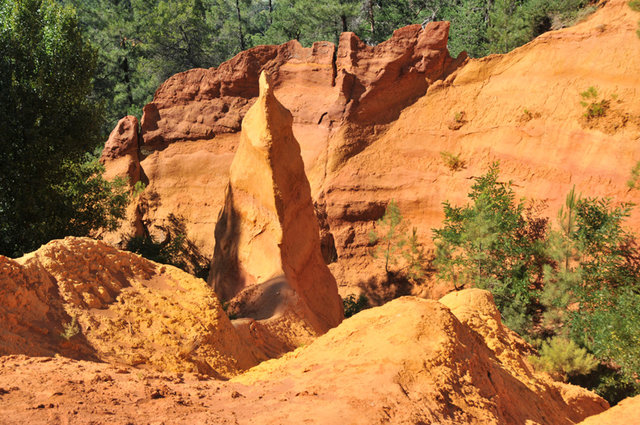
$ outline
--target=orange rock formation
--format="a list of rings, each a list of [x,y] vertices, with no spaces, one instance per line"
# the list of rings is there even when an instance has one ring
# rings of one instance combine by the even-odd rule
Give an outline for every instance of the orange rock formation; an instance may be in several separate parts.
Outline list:
[[[108,164],[108,168],[105,173],[104,177],[109,180],[116,177],[122,177],[128,180],[128,182],[132,187],[141,177],[141,169],[139,159],[139,145],[138,122],[137,118],[133,116],[128,116],[121,119],[111,133],[106,143],[99,161],[104,164]]]
[[[480,59],[452,61],[446,50],[448,23],[432,23],[424,29],[414,25],[397,31],[390,40],[375,47],[364,46],[353,34],[344,33],[337,48],[325,41],[304,49],[293,41],[280,46],[261,46],[242,53],[216,69],[187,71],[171,78],[159,88],[153,102],[146,106],[142,124],[141,166],[149,180],[146,196],[140,200],[146,231],[166,230],[169,214],[184,218],[189,238],[208,256],[213,255],[213,229],[222,206],[233,152],[238,148],[240,121],[258,94],[258,74],[265,69],[273,75],[274,94],[293,115],[293,133],[299,142],[314,200],[325,217],[323,242],[331,244],[325,251],[337,253],[337,261],[330,266],[344,294],[374,273],[384,273],[367,257],[368,232],[391,198],[397,201],[403,214],[418,230],[423,242],[430,246],[431,229],[442,224],[442,200],[464,203],[473,178],[483,173],[491,161],[500,160],[503,180],[513,180],[518,194],[546,204],[545,214],[552,217],[572,185],[585,196],[610,196],[616,201],[630,201],[635,195],[625,187],[632,167],[640,157],[640,104],[634,100],[640,84],[636,15],[623,0],[611,0],[587,20],[575,26],[546,34],[506,55],[494,55]],[[585,123],[579,93],[594,85],[602,97],[612,101],[606,118]],[[439,156],[442,151],[460,155],[467,168],[457,172],[450,171]],[[637,212],[629,223],[636,229],[640,228]]]
[[[466,290],[438,301],[405,297],[355,315],[310,344],[280,358],[267,361],[228,382],[199,380],[192,375],[149,374],[124,368],[124,375],[108,365],[57,359],[26,358],[18,355],[0,358],[0,410],[6,423],[43,422],[70,417],[75,424],[103,420],[105,413],[124,422],[138,422],[160,417],[165,423],[268,424],[404,424],[439,423],[444,425],[473,424],[524,424],[555,425],[574,424],[588,415],[602,412],[608,406],[604,400],[581,388],[554,382],[547,376],[535,373],[524,358],[530,347],[502,325],[490,294],[479,290]],[[86,398],[87,403],[78,404],[78,397]]]
[[[299,146],[293,134],[291,114],[276,98],[264,71],[260,78],[260,95],[243,119],[240,144],[231,166],[225,205],[216,226],[216,246],[209,280],[222,302],[229,303],[229,310],[241,317],[260,319],[260,325],[249,323],[250,328],[261,326],[288,348],[274,353],[272,357],[309,341],[309,337],[321,334],[338,325],[343,317],[343,309],[335,280],[324,262],[320,249],[319,230],[311,198],[310,187],[305,174]]]
[[[625,399],[617,405],[601,414],[595,415],[588,418],[578,425],[640,425],[640,396],[636,396],[636,397]]]
[[[144,365],[167,371],[192,371],[217,376],[230,376],[257,364],[257,352],[243,341],[234,329],[211,288],[204,282],[174,267],[156,264],[135,254],[119,251],[106,244],[86,238],[69,238],[50,242],[36,251],[16,260],[0,256],[0,354],[27,354],[31,356],[51,356],[57,353],[70,357],[105,361],[130,365]],[[68,340],[61,337],[69,327]]]

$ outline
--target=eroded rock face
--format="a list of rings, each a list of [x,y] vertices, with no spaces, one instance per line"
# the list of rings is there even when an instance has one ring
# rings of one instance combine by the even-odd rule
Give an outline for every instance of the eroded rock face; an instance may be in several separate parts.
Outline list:
[[[628,398],[622,401],[618,404],[605,412],[589,417],[578,425],[640,425],[640,395],[632,398]]]
[[[51,242],[36,251],[16,260],[0,256],[0,354],[27,354],[33,356],[51,356],[58,353],[71,357],[134,365],[143,365],[165,371],[184,372],[197,372],[218,377],[229,377],[258,363],[253,350],[240,339],[213,292],[204,282],[174,267],[156,264],[135,254],[119,251],[103,243],[86,238],[68,238]],[[68,340],[61,335],[69,328]]]
[[[108,181],[116,177],[126,178],[132,187],[141,178],[141,168],[138,154],[139,150],[139,140],[138,121],[135,116],[126,116],[120,120],[110,135],[101,154],[100,162],[105,166],[106,172],[104,176]]]
[[[157,91],[152,102],[145,107],[141,125],[141,166],[149,184],[145,193],[154,201],[140,200],[139,216],[129,218],[144,224],[146,233],[154,233],[155,228],[168,229],[170,214],[184,219],[188,238],[199,247],[203,255],[210,257],[213,253],[214,240],[212,230],[224,202],[231,161],[239,142],[239,132],[242,119],[258,95],[258,74],[264,70],[270,73],[273,89],[279,100],[293,114],[293,132],[302,145],[301,152],[314,193],[318,191],[327,172],[327,165],[340,168],[343,160],[362,150],[370,140],[369,132],[377,131],[403,108],[424,93],[428,85],[453,64],[446,49],[448,23],[433,23],[423,30],[417,25],[397,31],[390,40],[375,47],[367,46],[350,33],[343,36],[338,47],[329,42],[319,42],[305,49],[295,40],[279,46],[260,46],[241,53],[217,68],[190,70],[171,77]],[[394,92],[394,96],[384,96],[383,92],[388,89]],[[349,131],[341,131],[346,122]]]
[[[319,230],[299,146],[293,134],[291,113],[276,99],[267,76],[264,72],[260,78],[260,95],[243,120],[240,144],[233,160],[225,205],[216,227],[216,250],[213,258],[210,282],[222,301],[230,303],[230,307],[237,315],[258,320],[273,332],[274,336],[296,346],[308,340],[309,335],[318,335],[339,324],[343,317],[342,306],[335,280],[324,262],[320,248]]]
[[[501,161],[501,180],[514,182],[516,196],[534,200],[542,215],[553,219],[571,187],[585,196],[606,196],[617,202],[634,202],[637,195],[626,186],[630,171],[640,157],[640,104],[635,100],[640,89],[637,17],[624,0],[610,0],[593,15],[576,26],[546,33],[511,53],[460,62],[451,60],[445,50],[447,24],[433,23],[423,30],[413,26],[398,30],[391,40],[374,47],[364,45],[352,34],[344,34],[337,48],[330,43],[318,43],[306,49],[293,42],[280,46],[260,47],[242,53],[217,69],[193,70],[172,77],[159,90],[150,109],[157,108],[157,114],[145,113],[142,168],[149,181],[149,203],[141,211],[145,229],[167,228],[170,214],[183,218],[188,236],[208,258],[214,254],[214,227],[224,203],[230,165],[239,143],[240,121],[258,94],[257,75],[265,68],[272,73],[274,94],[293,115],[293,132],[299,143],[313,198],[326,214],[323,225],[327,250],[338,258],[330,266],[344,295],[366,289],[371,279],[385,280],[384,265],[371,260],[368,234],[393,198],[428,249],[433,246],[431,229],[441,226],[443,218],[442,201],[464,206],[474,178],[484,174],[492,161]],[[605,99],[617,94],[617,100],[611,102],[611,115],[584,127],[580,92],[594,85]],[[454,172],[442,161],[441,152],[459,155],[466,167]],[[627,223],[636,231],[640,226],[640,209],[636,209]],[[438,298],[447,288],[433,292],[426,294]]]
[[[142,121],[142,134],[145,146],[152,148],[180,141],[210,139],[221,133],[239,132],[242,119],[258,94],[258,75],[265,70],[270,74],[274,90],[285,106],[292,111],[296,123],[319,125],[329,113],[331,121],[340,121],[357,109],[359,114],[353,119],[377,122],[406,105],[408,100],[414,99],[425,93],[428,84],[443,75],[452,61],[446,48],[449,26],[447,22],[430,23],[424,30],[418,24],[396,30],[391,39],[374,47],[367,46],[353,33],[343,33],[337,50],[332,42],[315,42],[311,48],[304,48],[296,40],[277,46],[259,46],[243,52],[216,68],[192,70],[177,74],[160,86],[151,103],[145,106]],[[394,89],[394,96],[390,97],[381,94],[386,89]]]
[[[503,326],[490,294],[484,291],[469,290],[448,297],[442,302],[404,297],[353,316],[311,343],[279,358],[265,362],[228,381],[201,381],[189,373],[181,377],[128,369],[129,374],[120,374],[107,364],[70,361],[59,358],[45,359],[10,356],[0,358],[0,388],[5,389],[2,400],[9,408],[0,411],[7,423],[45,422],[54,415],[63,416],[73,410],[77,423],[88,423],[104,419],[104,413],[95,406],[103,406],[118,417],[136,423],[160,415],[163,421],[180,424],[208,423],[225,424],[339,424],[372,425],[382,424],[569,425],[607,409],[606,401],[582,388],[553,382],[548,375],[535,373],[525,359],[530,347]],[[632,424],[635,416],[619,416],[629,422],[585,422]],[[53,408],[29,409],[35,401]],[[622,412],[623,405],[610,411]],[[88,402],[78,404],[79,397]]]

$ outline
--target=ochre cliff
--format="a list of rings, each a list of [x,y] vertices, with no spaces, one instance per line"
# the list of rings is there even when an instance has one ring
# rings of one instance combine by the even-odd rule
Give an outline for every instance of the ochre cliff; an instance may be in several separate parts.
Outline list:
[[[397,31],[391,39],[375,47],[366,46],[352,34],[343,34],[337,49],[330,43],[317,43],[307,49],[292,41],[280,46],[261,46],[242,53],[216,69],[195,69],[172,77],[158,89],[154,101],[145,108],[142,124],[141,167],[149,185],[140,200],[138,220],[151,235],[167,233],[170,213],[184,220],[189,238],[209,257],[213,254],[215,223],[224,204],[231,160],[238,145],[240,121],[258,94],[258,74],[265,69],[272,74],[275,97],[293,114],[293,132],[298,141],[322,226],[325,252],[333,252],[338,260],[330,265],[344,295],[385,272],[368,255],[368,233],[391,199],[396,199],[405,218],[417,227],[421,240],[430,247],[431,229],[442,224],[442,201],[463,204],[474,177],[481,175],[493,161],[500,160],[502,180],[512,181],[517,193],[541,205],[542,214],[553,218],[566,194],[574,186],[584,196],[607,196],[618,202],[635,200],[636,194],[625,186],[632,167],[640,157],[640,104],[635,100],[640,89],[640,42],[636,34],[638,16],[623,0],[609,0],[583,22],[569,28],[549,32],[510,53],[478,59],[450,59],[446,49],[448,23],[406,27]],[[585,120],[580,93],[593,85],[601,98],[609,101],[610,108],[603,119]],[[442,162],[441,151],[460,155],[466,167],[454,173]],[[638,212],[628,220],[633,229],[640,229]]]
[[[149,373],[143,370],[62,359],[27,358],[21,355],[0,357],[0,412],[6,424],[41,423],[71,418],[73,423],[91,423],[107,417],[136,423],[158,417],[166,423],[195,424],[205,423],[228,424],[402,424],[439,423],[444,425],[471,424],[491,424],[570,425],[606,409],[607,403],[595,394],[581,388],[552,381],[547,375],[535,373],[525,359],[531,347],[502,325],[490,293],[478,290],[465,290],[439,301],[405,297],[355,315],[306,346],[277,359],[267,361],[227,382],[212,381],[190,374]]]
[[[403,108],[423,95],[430,84],[457,66],[446,51],[449,23],[431,23],[423,30],[418,24],[398,30],[390,40],[375,47],[367,46],[350,33],[343,34],[337,48],[331,43],[319,42],[306,49],[295,41],[279,46],[260,46],[242,53],[215,69],[195,69],[172,76],[156,92],[153,102],[145,107],[141,125],[140,162],[147,188],[138,201],[137,214],[130,214],[130,221],[161,241],[171,230],[170,215],[185,221],[188,238],[201,248],[202,254],[212,257],[214,244],[213,230],[224,202],[231,161],[238,145],[240,125],[244,116],[258,95],[258,74],[264,70],[269,72],[275,96],[293,114],[293,132],[301,147],[301,152],[315,199],[327,173],[328,164],[337,167],[364,148],[371,139],[370,135],[381,132]],[[124,237],[112,236],[109,241],[122,242],[131,231],[127,227]],[[385,94],[387,89],[395,90],[391,99]],[[111,164],[107,161],[107,175],[111,177]]]
[[[338,325],[343,317],[343,308],[335,280],[324,261],[320,248],[319,230],[299,146],[293,134],[291,113],[276,99],[267,75],[264,71],[260,77],[260,94],[243,119],[240,143],[231,165],[225,204],[215,228],[216,244],[209,281],[223,303],[228,303],[228,312],[240,317],[258,320],[247,324],[250,330],[260,326],[263,334],[259,339],[278,340],[287,348],[272,353],[271,357],[284,353]]]

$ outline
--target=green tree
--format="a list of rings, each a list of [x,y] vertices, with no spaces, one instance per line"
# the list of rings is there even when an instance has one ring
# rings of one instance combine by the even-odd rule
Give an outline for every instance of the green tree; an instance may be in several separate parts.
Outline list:
[[[586,199],[578,202],[577,206],[576,227],[573,237],[579,247],[581,257],[579,266],[582,270],[582,280],[571,289],[580,308],[570,313],[568,321],[572,337],[591,351],[600,359],[612,361],[619,365],[624,375],[628,380],[632,380],[640,371],[640,312],[637,307],[640,303],[640,253],[635,242],[635,238],[622,227],[622,223],[630,215],[630,205],[612,206],[610,201],[599,199]]]
[[[590,384],[603,394],[618,397],[618,388],[626,388],[626,392],[640,390],[637,380],[640,369],[640,324],[640,312],[637,307],[640,302],[640,254],[633,235],[624,229],[623,223],[630,213],[630,205],[612,206],[610,200],[590,198],[581,199],[572,191],[567,198],[565,208],[559,216],[560,229],[552,231],[548,240],[558,242],[548,248],[555,265],[547,267],[545,287],[541,300],[546,308],[545,316],[553,317],[550,330],[561,337],[568,337],[594,354],[603,364],[608,365]],[[616,383],[608,382],[611,368],[617,372]]]
[[[574,341],[559,337],[555,337],[547,341],[543,342],[539,357],[530,357],[529,359],[536,368],[549,373],[556,378],[565,381],[574,376],[588,374],[598,366],[598,362],[594,356],[587,352],[587,350],[577,345]]]
[[[369,236],[370,244],[374,245],[372,252],[373,257],[384,260],[385,271],[389,279],[398,274],[404,275],[414,283],[419,283],[424,277],[427,260],[423,248],[417,239],[417,228],[412,229],[411,235],[407,235],[407,225],[404,221],[397,203],[392,199],[387,206],[383,217],[378,220],[374,229],[370,231]],[[403,265],[400,269],[394,269],[399,263]]]
[[[540,287],[542,282],[542,267],[545,262],[544,248],[547,220],[528,214],[524,201],[516,201],[511,184],[498,181],[500,167],[495,162],[486,174],[476,179],[469,196],[473,203],[463,207],[454,207],[448,202],[444,203],[445,220],[442,228],[434,229],[434,240],[436,247],[435,265],[438,277],[452,282],[456,288],[472,286],[490,290],[506,324],[511,328],[521,333],[526,333],[532,323],[531,319],[537,307],[535,289]]]
[[[580,258],[579,248],[573,238],[576,231],[576,209],[580,195],[575,193],[575,186],[566,197],[565,204],[558,213],[558,221],[559,229],[550,232],[547,242],[546,251],[551,261],[544,265],[544,288],[541,295],[541,302],[547,307],[543,315],[545,325],[554,333],[568,337],[567,329],[562,327],[567,307],[573,300],[571,290],[583,279],[582,270],[578,265]]]
[[[490,18],[487,33],[489,48],[492,53],[506,53],[519,46],[524,44],[531,39],[531,33],[523,14],[524,9],[519,6],[519,2],[515,0],[495,0],[489,14]]]
[[[490,51],[488,45],[487,31],[489,20],[490,3],[485,0],[458,0],[447,11],[446,18],[451,21],[449,48],[453,56],[457,56],[461,51],[465,51],[472,57],[481,57],[487,55]]]
[[[51,0],[0,0],[0,116],[0,155],[4,158],[0,165],[0,254],[15,256],[34,249],[53,238],[82,233],[95,226],[108,225],[110,220],[102,214],[118,213],[118,208],[105,210],[111,195],[121,196],[117,189],[102,181],[96,164],[83,166],[85,152],[90,151],[99,141],[100,110],[90,98],[92,91],[92,78],[96,62],[95,52],[83,39],[74,10],[69,7],[63,7]]]
[[[333,0],[321,2],[306,0],[281,0],[275,3],[272,16],[272,22],[263,35],[257,33],[254,37],[254,43],[275,44],[283,43],[292,39],[300,41],[303,45],[308,46],[317,41],[326,40],[337,43],[342,32],[356,30],[354,22],[360,10],[360,0]]]
[[[119,119],[126,115],[140,116],[143,105],[151,100],[151,96],[161,81],[152,75],[140,73],[137,69],[143,57],[142,42],[139,30],[139,24],[131,0],[63,0],[63,2],[73,5],[78,12],[78,18],[86,38],[97,52],[97,64],[94,80],[94,96],[102,105],[105,113],[102,125],[102,137],[106,138]]]

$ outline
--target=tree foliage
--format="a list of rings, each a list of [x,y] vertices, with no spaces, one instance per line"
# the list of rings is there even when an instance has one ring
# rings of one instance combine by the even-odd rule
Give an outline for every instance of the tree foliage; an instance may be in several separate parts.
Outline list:
[[[569,377],[588,374],[596,368],[598,364],[597,359],[584,348],[578,346],[574,341],[559,337],[555,337],[543,343],[538,356],[530,357],[530,360],[535,367],[546,372],[559,379],[566,381]]]
[[[541,284],[544,259],[543,245],[546,220],[528,214],[524,201],[516,201],[510,182],[499,182],[499,166],[495,162],[484,176],[478,177],[469,194],[472,203],[462,207],[454,207],[448,201],[444,203],[444,227],[434,230],[434,240],[436,247],[435,265],[439,278],[452,282],[456,288],[471,286],[491,290],[505,321],[513,329],[523,333],[531,325],[530,317],[534,310],[536,301],[534,291]]]
[[[92,228],[112,225],[115,218],[123,212],[124,195],[121,184],[113,185],[102,180],[98,162],[83,156],[99,142],[100,109],[90,98],[92,91],[92,78],[96,64],[96,53],[84,40],[74,12],[71,8],[63,7],[51,0],[0,0],[0,110],[3,118],[0,122],[0,154],[4,160],[0,164],[0,254],[15,256],[34,249],[51,239],[69,235],[85,234]]]
[[[498,167],[494,163],[485,175],[477,178],[469,195],[473,203],[464,207],[455,207],[444,203],[445,220],[443,228],[433,230],[437,249],[435,264],[439,277],[453,282],[457,287],[468,285],[489,289],[493,293],[506,325],[532,339],[543,339],[540,358],[533,360],[539,367],[565,379],[575,380],[579,374],[590,374],[580,380],[615,402],[624,394],[629,395],[640,390],[640,309],[640,253],[634,236],[622,226],[632,210],[629,204],[613,205],[609,199],[583,198],[571,189],[552,229],[547,228],[547,220],[527,213],[522,201],[516,202],[510,184],[498,181]],[[601,362],[596,370],[591,356]]]
[[[417,237],[417,229],[413,228],[409,235],[408,227],[401,214],[399,207],[395,201],[391,200],[387,206],[383,217],[378,220],[374,229],[370,231],[369,236],[370,244],[374,246],[371,252],[373,257],[384,261],[384,267],[388,277],[399,274],[417,284],[425,277],[427,260],[424,250]]]

